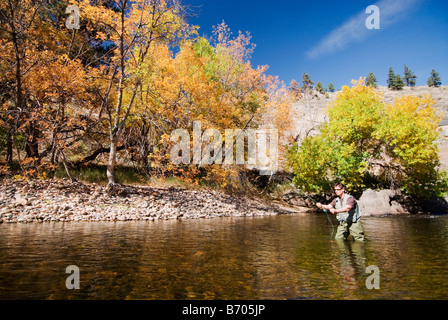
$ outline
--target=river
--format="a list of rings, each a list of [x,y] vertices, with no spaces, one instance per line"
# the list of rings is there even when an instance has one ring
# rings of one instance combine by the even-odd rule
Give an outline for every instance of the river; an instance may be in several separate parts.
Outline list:
[[[207,220],[140,222],[112,222],[5,224],[0,225],[0,299],[109,299],[189,300],[230,299],[246,300],[275,299],[448,299],[448,216],[409,216],[363,217],[366,243],[331,240],[332,227],[326,216],[321,214],[299,214],[266,217],[240,218],[219,218]],[[66,280],[74,274],[65,269],[73,265],[78,268],[78,279],[79,289],[68,290]],[[378,284],[379,288],[367,288],[366,282]],[[368,266],[376,266],[374,271],[365,273]]]

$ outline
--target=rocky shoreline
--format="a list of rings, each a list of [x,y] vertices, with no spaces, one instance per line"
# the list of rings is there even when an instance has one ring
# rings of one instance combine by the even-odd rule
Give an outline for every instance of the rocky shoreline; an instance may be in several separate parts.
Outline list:
[[[176,188],[154,188],[147,186],[122,186],[118,185],[113,188],[109,188],[98,185],[66,180],[48,180],[16,181],[8,179],[0,181],[0,223],[65,222],[73,222],[88,221],[92,222],[105,221],[137,221],[205,219],[220,217],[235,217],[270,216],[292,212],[287,208],[283,208],[258,200],[241,197],[233,197],[217,191],[191,190]]]

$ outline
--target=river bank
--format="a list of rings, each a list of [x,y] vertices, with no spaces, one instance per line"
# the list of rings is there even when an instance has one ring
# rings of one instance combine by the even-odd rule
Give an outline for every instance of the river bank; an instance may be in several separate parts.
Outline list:
[[[236,217],[269,216],[284,214],[317,212],[319,211],[307,196],[296,194],[291,198],[284,197],[282,201],[268,200],[243,196],[232,196],[216,190],[200,189],[191,190],[183,188],[121,185],[111,188],[98,184],[71,181],[67,179],[55,180],[19,180],[5,179],[0,182],[0,223],[58,222],[101,221],[138,221],[207,219],[221,217]],[[364,216],[379,216],[399,214],[448,214],[448,202],[443,198],[430,199],[422,203],[415,203],[412,198],[389,190],[374,191],[367,189],[358,201]],[[329,202],[329,199],[318,199],[323,203]]]
[[[198,219],[208,219],[218,217],[264,216],[291,213],[291,209],[282,207],[260,200],[243,197],[235,197],[213,190],[188,190],[180,188],[157,188],[146,186],[118,186],[111,189],[100,185],[81,182],[72,182],[66,179],[58,180],[45,180],[17,181],[7,179],[0,181],[0,222],[9,223],[45,222],[56,221],[64,222],[77,221],[147,221],[175,219],[179,220]]]

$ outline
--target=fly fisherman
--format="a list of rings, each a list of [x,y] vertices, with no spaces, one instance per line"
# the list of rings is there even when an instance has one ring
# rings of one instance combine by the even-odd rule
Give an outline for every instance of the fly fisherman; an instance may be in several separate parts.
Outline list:
[[[361,222],[361,211],[354,197],[345,192],[345,188],[343,184],[338,183],[334,185],[334,189],[337,196],[330,205],[323,205],[320,203],[316,204],[318,208],[329,210],[333,214],[337,214],[337,218],[340,223],[336,234],[335,239],[347,239],[350,233],[356,241],[365,241],[363,228]]]

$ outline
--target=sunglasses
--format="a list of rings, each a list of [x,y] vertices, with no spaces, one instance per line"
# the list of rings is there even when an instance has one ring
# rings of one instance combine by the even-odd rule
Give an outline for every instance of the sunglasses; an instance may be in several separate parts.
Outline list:
[[[342,190],[344,189],[335,189],[333,190],[338,191]]]

